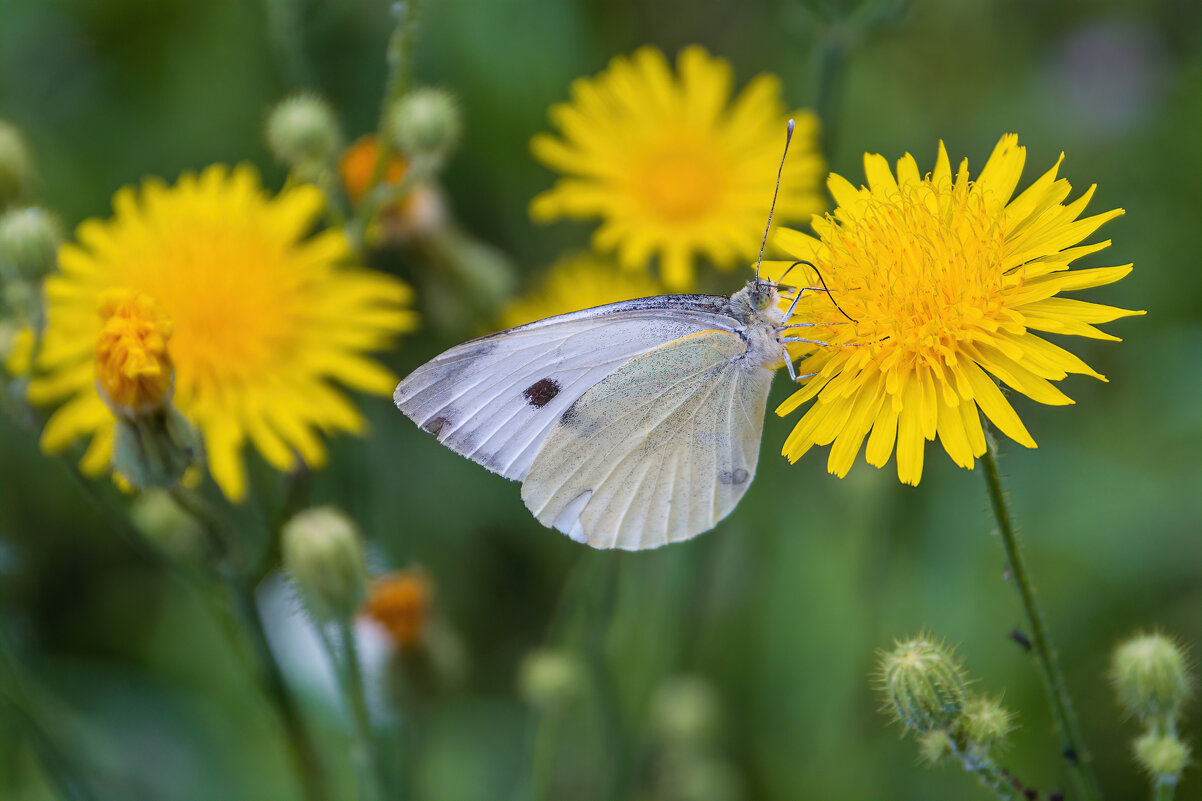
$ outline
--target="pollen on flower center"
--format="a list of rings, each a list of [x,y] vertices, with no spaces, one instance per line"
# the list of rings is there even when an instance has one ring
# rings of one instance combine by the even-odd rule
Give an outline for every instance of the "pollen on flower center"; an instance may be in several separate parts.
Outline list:
[[[927,183],[903,187],[890,199],[868,198],[858,219],[839,226],[839,235],[827,243],[832,252],[829,272],[842,289],[835,291],[849,315],[857,320],[856,338],[863,342],[887,342],[906,350],[954,348],[957,341],[972,339],[976,331],[1006,329],[1021,331],[1021,317],[1006,310],[1002,293],[1007,280],[1003,267],[1005,240],[996,212],[990,210],[989,196],[969,191],[970,186],[938,188]],[[834,322],[838,313],[832,305],[826,313]]]
[[[166,346],[174,327],[166,312],[148,294],[121,289],[105,291],[101,296],[99,311],[103,326],[95,351],[95,372],[97,385],[103,397],[116,413],[134,413],[158,406],[166,400],[172,384],[173,370]]]
[[[702,146],[682,146],[679,141],[673,141],[665,146],[654,149],[644,156],[642,168],[634,171],[634,193],[649,215],[669,223],[690,223],[704,217],[714,209],[725,190],[725,180],[721,167]]]

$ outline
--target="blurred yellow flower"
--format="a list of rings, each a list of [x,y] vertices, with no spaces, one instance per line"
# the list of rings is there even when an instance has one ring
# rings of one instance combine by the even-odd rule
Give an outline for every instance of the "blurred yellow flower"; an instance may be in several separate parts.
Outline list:
[[[412,649],[420,644],[429,627],[429,620],[434,598],[434,586],[423,570],[416,568],[409,568],[384,575],[372,582],[362,613],[385,629],[396,645],[403,649]]]
[[[521,297],[508,303],[503,310],[501,320],[503,327],[509,328],[556,315],[630,299],[662,294],[662,289],[645,274],[621,272],[611,262],[583,252],[566,254],[554,263],[538,285]]]
[[[621,265],[632,270],[644,270],[652,256],[658,254],[662,280],[673,290],[691,285],[694,259],[699,253],[722,269],[752,259],[758,251],[784,141],[787,117],[777,77],[760,74],[731,102],[732,68],[726,60],[709,56],[700,46],[689,46],[678,55],[676,77],[662,52],[645,46],[629,57],[616,57],[598,77],[577,79],[572,86],[572,102],[552,106],[548,116],[563,138],[539,133],[530,143],[535,158],[566,176],[531,201],[530,215],[540,223],[562,218],[603,218],[592,242],[599,251],[616,251]],[[825,168],[816,146],[817,120],[812,114],[797,113],[797,129],[788,157],[776,210],[778,220],[802,220],[825,207],[819,184]]]
[[[323,465],[326,454],[319,433],[363,431],[363,418],[334,382],[368,393],[388,395],[396,381],[393,375],[365,354],[388,346],[397,334],[414,328],[410,288],[392,276],[340,264],[351,255],[343,232],[331,229],[308,237],[324,203],[318,189],[301,184],[272,197],[263,188],[253,167],[214,165],[197,174],[184,174],[173,187],[149,178],[139,189],[124,187],[115,194],[113,218],[87,220],[77,228],[78,244],[64,244],[59,253],[60,272],[46,279],[47,325],[28,390],[29,400],[38,404],[67,400],[52,416],[43,431],[42,448],[57,453],[81,435],[93,437],[81,464],[86,473],[100,473],[110,463],[115,423],[97,392],[96,379],[106,380],[105,368],[94,363],[106,331],[98,312],[113,288],[149,296],[173,322],[169,353],[175,369],[174,404],[202,433],[211,475],[229,498],[241,500],[247,487],[241,449],[248,439],[276,469],[289,470],[297,455],[313,467]]]
[[[816,324],[801,336],[831,344],[808,352],[797,371],[817,374],[776,410],[782,417],[815,399],[785,442],[783,453],[794,462],[815,445],[832,445],[828,462],[830,473],[845,476],[867,436],[866,461],[880,468],[887,462],[896,442],[898,479],[916,485],[922,476],[925,441],[938,438],[955,464],[971,469],[986,446],[978,409],[1006,435],[1029,448],[1036,444],[993,379],[1041,403],[1057,405],[1073,402],[1051,383],[1075,372],[1106,380],[1077,357],[1034,333],[1041,332],[1116,340],[1093,325],[1140,313],[1056,296],[1060,293],[1111,284],[1129,273],[1133,265],[1070,270],[1070,262],[1107,247],[1111,242],[1077,245],[1123,211],[1119,209],[1079,219],[1095,188],[1066,205],[1070,183],[1056,177],[1060,162],[1014,199],[1026,156],[1013,134],[1002,137],[976,181],[970,180],[966,159],[954,176],[941,143],[934,171],[923,178],[910,154],[899,159],[896,178],[881,155],[864,156],[868,188],[857,188],[836,174],[827,183],[838,206],[833,215],[813,220],[817,238],[783,228],[775,242],[793,257],[816,264],[846,318],[822,291],[803,295],[794,321]],[[773,262],[764,272],[777,278],[789,262]],[[801,282],[795,270],[788,282]]]

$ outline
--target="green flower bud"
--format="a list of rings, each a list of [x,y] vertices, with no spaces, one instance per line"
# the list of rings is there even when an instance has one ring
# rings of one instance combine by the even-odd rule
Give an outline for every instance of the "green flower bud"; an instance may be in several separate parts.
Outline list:
[[[303,603],[317,622],[349,621],[364,600],[367,582],[365,552],[360,536],[352,521],[339,511],[330,507],[307,509],[293,517],[283,529],[281,546],[284,568],[294,581]]]
[[[392,135],[395,146],[408,157],[426,156],[437,160],[446,156],[457,144],[461,131],[460,113],[456,101],[447,93],[439,89],[426,88],[410,92],[393,104],[388,113],[388,129]]]
[[[0,260],[14,267],[18,273],[28,279],[36,279],[52,270],[56,262],[56,252],[63,238],[61,225],[52,213],[37,207],[25,207],[9,210],[0,216]]]
[[[28,193],[33,177],[33,161],[27,144],[19,129],[0,119],[0,208],[22,197]]]
[[[966,695],[964,672],[950,647],[925,635],[918,635],[912,639],[897,643],[892,651],[882,656],[879,664],[881,687],[888,705],[898,720],[908,728],[920,733],[949,728],[962,713]]]
[[[518,683],[520,696],[534,708],[544,713],[568,705],[582,697],[586,688],[586,678],[584,666],[577,657],[564,651],[547,649],[533,652],[526,656],[519,669]]]
[[[1180,647],[1163,634],[1145,634],[1134,637],[1119,646],[1113,657],[1111,674],[1121,703],[1133,714],[1142,719],[1175,714],[1189,693],[1190,684],[1185,657]]]
[[[197,562],[204,554],[206,540],[203,530],[195,518],[183,510],[165,491],[151,490],[140,494],[131,506],[130,513],[132,524],[149,544],[170,559],[185,563]]]
[[[1188,746],[1174,735],[1155,732],[1148,732],[1136,740],[1134,748],[1137,761],[1153,776],[1178,776],[1189,762],[1190,754]]]
[[[113,468],[135,488],[170,487],[179,482],[187,469],[199,459],[200,439],[191,424],[171,404],[164,404],[156,408],[132,415],[117,414],[112,462]]]
[[[970,694],[965,701],[962,715],[959,721],[959,730],[970,748],[979,753],[986,753],[1006,745],[1008,736],[1014,727],[1013,713],[1002,705],[1000,699],[979,696]]]
[[[293,168],[324,163],[331,159],[340,146],[341,137],[336,119],[328,105],[316,96],[301,94],[280,101],[271,112],[267,121],[266,138],[269,148],[278,159]]]
[[[955,754],[956,746],[948,732],[944,730],[934,730],[918,735],[918,747],[920,759],[930,764],[938,764],[951,757]]]
[[[714,689],[703,679],[690,676],[682,676],[670,679],[660,686],[653,697],[651,717],[652,724],[664,742],[676,745],[691,746],[702,745],[712,740],[720,726],[720,704]]]

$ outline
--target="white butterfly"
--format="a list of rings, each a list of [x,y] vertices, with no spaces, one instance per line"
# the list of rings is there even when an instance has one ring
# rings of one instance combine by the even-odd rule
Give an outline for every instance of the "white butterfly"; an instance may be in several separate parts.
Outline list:
[[[522,485],[522,500],[540,522],[594,547],[639,550],[685,540],[712,528],[735,508],[755,473],[769,388],[775,369],[785,363],[797,380],[785,343],[802,340],[787,335],[788,319],[804,287],[783,312],[777,284],[759,278],[732,296],[668,295],[631,300],[553,317],[458,345],[420,367],[400,383],[393,397],[400,410],[449,448]]]

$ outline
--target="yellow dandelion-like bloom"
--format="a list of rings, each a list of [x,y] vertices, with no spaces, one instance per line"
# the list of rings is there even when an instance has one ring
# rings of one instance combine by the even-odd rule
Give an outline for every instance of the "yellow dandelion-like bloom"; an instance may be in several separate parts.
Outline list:
[[[859,188],[833,173],[827,183],[838,206],[833,215],[813,220],[817,238],[784,228],[776,234],[776,243],[793,257],[816,264],[831,293],[804,293],[794,321],[816,324],[798,336],[831,344],[811,350],[798,367],[799,374],[817,374],[776,410],[783,416],[814,400],[785,442],[783,453],[793,462],[815,445],[832,444],[828,462],[830,473],[846,475],[866,437],[866,461],[881,468],[896,446],[899,480],[916,485],[922,476],[925,441],[938,438],[956,465],[971,469],[987,447],[978,409],[1004,434],[1030,448],[1036,444],[993,379],[1041,403],[1059,405],[1073,402],[1051,383],[1073,372],[1106,380],[1076,356],[1038,335],[1044,333],[1117,340],[1094,325],[1141,313],[1057,296],[1061,293],[1109,284],[1127,276],[1133,265],[1070,270],[1071,262],[1109,246],[1110,241],[1078,245],[1122,209],[1081,218],[1095,188],[1066,205],[1071,186],[1057,175],[1060,162],[1015,198],[1026,154],[1013,134],[1002,137],[975,183],[964,160],[954,176],[941,143],[934,171],[923,177],[909,154],[898,161],[896,178],[881,155],[864,156],[868,188]],[[773,262],[765,272],[778,277],[788,262]]]
[[[172,187],[154,178],[115,193],[113,218],[85,220],[77,229],[78,244],[66,244],[59,251],[60,272],[46,279],[47,325],[27,393],[32,403],[66,401],[49,419],[41,437],[44,451],[58,452],[82,435],[92,438],[81,464],[86,473],[100,473],[110,464],[115,422],[96,388],[118,359],[97,352],[113,342],[108,326],[124,327],[117,334],[137,334],[136,325],[149,324],[141,340],[155,360],[169,358],[174,370],[174,404],[202,433],[211,475],[230,499],[242,499],[246,482],[241,448],[249,440],[273,467],[290,470],[296,455],[312,466],[323,465],[326,453],[318,433],[361,432],[365,423],[356,408],[334,384],[382,396],[391,393],[396,378],[366,354],[389,345],[397,334],[414,328],[410,288],[392,276],[344,265],[351,255],[346,237],[335,229],[308,236],[324,204],[319,190],[301,184],[272,197],[262,187],[256,170],[244,164],[231,170],[219,165],[183,177]],[[115,318],[114,298],[140,298],[143,323]],[[170,319],[170,342],[161,354],[152,329]],[[137,384],[117,382],[133,392]]]
[[[615,251],[623,267],[643,271],[654,254],[659,256],[661,275],[670,289],[690,287],[694,258],[700,253],[721,269],[746,262],[758,251],[784,141],[787,117],[777,77],[760,74],[731,102],[732,68],[726,60],[709,56],[702,47],[688,46],[678,55],[676,77],[661,51],[645,46],[629,57],[617,57],[597,77],[576,79],[571,88],[572,102],[552,106],[548,116],[563,138],[540,133],[530,142],[534,156],[548,167],[567,175],[531,201],[530,215],[540,223],[562,218],[603,218],[592,242],[599,251]],[[776,212],[778,220],[801,220],[824,209],[819,183],[825,168],[816,146],[817,120],[811,113],[797,113],[797,128],[786,162]]]
[[[631,299],[662,294],[662,289],[645,274],[619,271],[613,263],[584,252],[567,254],[555,262],[538,285],[524,295],[508,303],[502,311],[501,320],[503,327],[508,328],[557,315]]]

